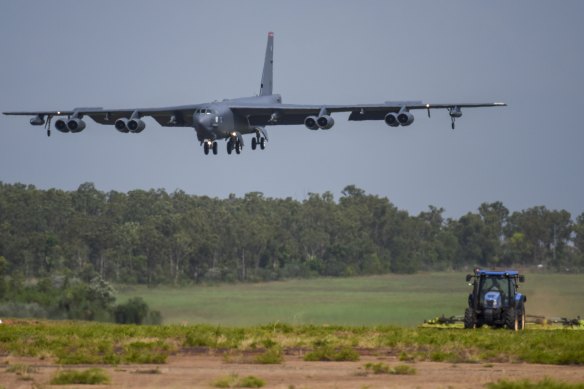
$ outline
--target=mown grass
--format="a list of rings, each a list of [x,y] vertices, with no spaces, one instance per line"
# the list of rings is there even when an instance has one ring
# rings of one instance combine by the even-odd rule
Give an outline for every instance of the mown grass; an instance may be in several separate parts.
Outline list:
[[[0,352],[20,356],[33,356],[41,358],[54,358],[58,364],[83,364],[164,363],[169,355],[184,352],[215,350],[232,350],[238,352],[263,352],[255,363],[279,363],[285,351],[300,353],[316,360],[354,360],[360,349],[382,349],[405,361],[428,360],[456,363],[461,362],[522,362],[552,364],[584,364],[584,335],[582,331],[563,329],[553,331],[545,330],[529,330],[517,332],[484,328],[476,330],[417,328],[389,326],[361,327],[301,325],[295,326],[278,323],[261,326],[240,328],[205,325],[177,326],[142,326],[79,322],[20,322],[0,326]]]
[[[443,314],[447,316],[463,314],[470,289],[464,280],[466,272],[444,272],[407,275],[390,274],[378,276],[346,278],[324,278],[282,281],[253,284],[226,284],[211,286],[191,286],[179,288],[166,287],[150,288],[143,286],[118,286],[120,303],[134,296],[141,296],[151,308],[161,312],[165,323],[202,323],[226,326],[254,326],[272,322],[283,322],[295,325],[320,324],[362,326],[387,325],[416,326],[429,319]],[[584,314],[584,274],[531,274],[527,273],[527,282],[521,285],[521,291],[528,296],[527,313],[539,315],[573,317]]]

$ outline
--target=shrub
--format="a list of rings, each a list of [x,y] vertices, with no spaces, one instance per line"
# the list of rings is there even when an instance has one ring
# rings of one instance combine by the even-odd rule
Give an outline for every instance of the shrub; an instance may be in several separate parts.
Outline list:
[[[390,370],[389,366],[380,362],[378,363],[367,363],[364,368],[368,371],[370,370],[375,374],[389,374]]]
[[[390,374],[397,375],[415,375],[418,371],[413,367],[406,365],[397,365],[390,370]]]
[[[124,304],[120,304],[115,307],[114,312],[114,318],[116,323],[123,324],[142,324],[145,318],[147,317],[149,310],[148,306],[144,300],[140,297],[136,297],[131,299]]]
[[[261,364],[278,364],[282,363],[283,359],[283,355],[281,347],[275,346],[268,349],[263,353],[259,355],[255,358],[255,362]]]
[[[212,386],[219,388],[259,388],[265,386],[265,381],[261,379],[254,376],[250,376],[239,378],[237,374],[232,374],[229,376],[220,378],[213,382]]]
[[[354,350],[350,347],[341,347],[340,349],[336,349],[328,345],[324,346],[318,347],[311,352],[307,353],[304,358],[305,361],[355,361],[359,360],[359,353]]]
[[[90,385],[105,384],[109,384],[111,380],[107,373],[101,369],[95,368],[82,371],[65,370],[58,372],[53,378],[50,383],[53,385],[86,384]]]
[[[375,374],[382,374],[403,375],[413,375],[417,373],[416,369],[410,366],[406,365],[398,365],[392,368],[387,365],[383,363],[379,362],[380,363],[368,363],[364,366],[367,371],[371,370]]]
[[[239,380],[236,386],[238,387],[245,388],[259,388],[264,386],[265,385],[265,381],[261,379],[254,376],[246,376],[248,377],[244,377]]]

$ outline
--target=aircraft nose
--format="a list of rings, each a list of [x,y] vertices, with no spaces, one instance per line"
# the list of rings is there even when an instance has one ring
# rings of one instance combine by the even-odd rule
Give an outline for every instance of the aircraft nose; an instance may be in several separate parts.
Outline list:
[[[193,121],[195,125],[204,126],[205,124],[206,119],[205,116],[199,115],[194,115],[193,120]]]

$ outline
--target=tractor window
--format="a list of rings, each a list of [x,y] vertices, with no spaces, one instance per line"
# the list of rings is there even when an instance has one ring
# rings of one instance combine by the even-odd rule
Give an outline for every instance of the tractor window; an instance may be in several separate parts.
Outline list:
[[[485,303],[484,302],[484,298],[486,293],[491,292],[497,292],[501,293],[502,301],[503,304],[506,305],[509,297],[513,295],[512,294],[510,288],[510,279],[503,277],[485,277],[481,279],[481,285],[480,294],[481,302]]]

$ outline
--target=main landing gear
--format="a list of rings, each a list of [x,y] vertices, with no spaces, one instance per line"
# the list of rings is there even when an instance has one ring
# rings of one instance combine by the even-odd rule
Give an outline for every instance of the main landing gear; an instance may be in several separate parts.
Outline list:
[[[227,143],[227,152],[230,156],[231,155],[233,150],[237,151],[236,152],[236,154],[240,154],[242,150],[242,146],[240,141],[238,140],[234,140],[230,139]]]
[[[206,140],[203,145],[204,149],[204,154],[207,155],[209,154],[210,150],[212,150],[212,153],[215,155],[219,154],[218,153],[218,146],[217,142],[208,140]]]
[[[254,138],[252,138],[252,145],[251,143],[252,150],[256,150],[257,146],[259,145],[261,150],[265,150],[267,140],[262,131],[256,129],[256,133]]]
[[[259,145],[261,150],[264,150],[266,146],[266,139],[262,136],[257,135],[256,137],[252,138],[251,144],[252,150],[256,150],[257,146]]]

